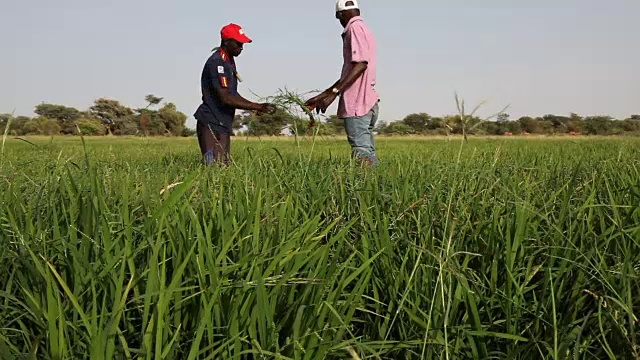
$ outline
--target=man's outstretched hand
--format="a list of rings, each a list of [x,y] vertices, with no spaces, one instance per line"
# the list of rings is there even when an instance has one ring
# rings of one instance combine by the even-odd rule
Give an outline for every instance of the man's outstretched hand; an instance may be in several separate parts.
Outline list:
[[[305,106],[312,110],[315,109],[317,113],[321,112],[324,114],[329,106],[334,102],[337,97],[337,95],[332,92],[326,91],[310,99],[305,102]]]
[[[318,112],[319,112],[318,106],[320,101],[329,94],[325,91],[314,97],[310,99],[305,102],[305,106],[311,110],[315,110],[314,109]]]
[[[258,115],[265,113],[271,115],[275,113],[277,109],[275,105],[268,103],[262,103],[264,104],[260,104],[260,109],[257,111]]]
[[[329,106],[336,100],[337,96],[337,94],[333,93],[329,93],[321,99],[320,100],[317,104],[317,111],[322,113],[325,114]]]

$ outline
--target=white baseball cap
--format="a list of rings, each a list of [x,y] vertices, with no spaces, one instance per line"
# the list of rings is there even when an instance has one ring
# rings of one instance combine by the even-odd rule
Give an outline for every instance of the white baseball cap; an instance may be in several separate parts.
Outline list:
[[[336,5],[336,12],[337,12],[354,9],[359,9],[358,3],[357,0],[337,0]],[[352,3],[348,5],[347,4],[347,3]]]

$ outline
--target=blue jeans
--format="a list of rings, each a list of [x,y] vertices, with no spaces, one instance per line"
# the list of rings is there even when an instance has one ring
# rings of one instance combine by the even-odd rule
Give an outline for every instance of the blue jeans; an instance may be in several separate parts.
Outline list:
[[[358,160],[363,160],[369,162],[373,165],[378,165],[379,162],[376,156],[373,132],[379,115],[379,106],[377,102],[370,111],[366,115],[355,117],[348,117],[343,119],[345,130],[347,134],[347,139],[352,149],[352,156]]]

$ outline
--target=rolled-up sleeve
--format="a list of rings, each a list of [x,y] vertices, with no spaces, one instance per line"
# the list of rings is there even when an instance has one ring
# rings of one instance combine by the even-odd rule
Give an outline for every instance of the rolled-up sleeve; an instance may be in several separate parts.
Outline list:
[[[364,27],[361,24],[355,23],[350,27],[349,34],[351,53],[351,62],[370,62],[372,54],[371,53],[368,35]]]

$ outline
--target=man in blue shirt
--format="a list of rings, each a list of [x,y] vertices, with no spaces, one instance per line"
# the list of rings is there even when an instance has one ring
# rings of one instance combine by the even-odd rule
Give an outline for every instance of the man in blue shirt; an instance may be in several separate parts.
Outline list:
[[[252,102],[244,98],[237,91],[239,78],[234,59],[241,54],[244,44],[253,42],[238,24],[229,24],[221,29],[221,45],[213,50],[213,53],[205,63],[201,78],[202,103],[194,114],[197,121],[197,126],[196,130],[204,163],[208,165],[214,162],[230,164],[230,137],[233,131],[232,126],[235,115],[236,109],[251,110],[261,113],[274,113],[276,109],[274,105],[265,103],[261,104]]]

